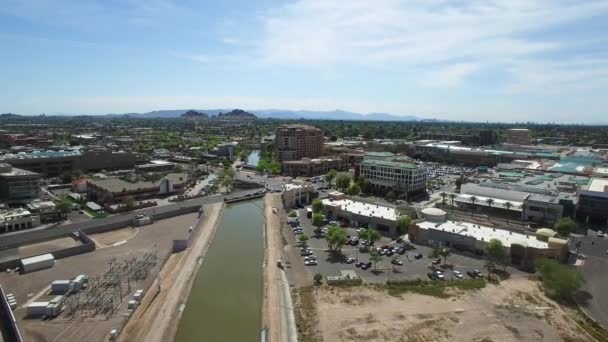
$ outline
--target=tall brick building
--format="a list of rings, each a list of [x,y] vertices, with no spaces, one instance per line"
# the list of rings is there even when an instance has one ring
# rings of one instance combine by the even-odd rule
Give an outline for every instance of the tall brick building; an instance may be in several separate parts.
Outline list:
[[[317,158],[322,156],[323,151],[324,137],[321,130],[312,126],[300,124],[292,124],[278,127],[275,132],[275,141],[274,143],[275,155],[279,162],[298,160],[305,158]]]

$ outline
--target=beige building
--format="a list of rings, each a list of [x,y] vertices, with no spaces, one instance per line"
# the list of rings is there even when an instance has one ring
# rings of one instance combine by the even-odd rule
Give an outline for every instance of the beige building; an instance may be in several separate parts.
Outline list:
[[[307,183],[287,183],[283,185],[283,189],[282,196],[284,204],[286,208],[291,208],[295,207],[299,205],[303,205],[311,203],[313,199],[318,197],[318,192],[311,184]]]
[[[283,163],[283,174],[292,177],[312,177],[326,174],[329,170],[333,169],[339,171],[346,169],[346,164],[343,159],[335,157],[322,157],[313,159],[307,158],[303,158],[299,160],[285,161]]]
[[[275,155],[279,162],[295,160],[300,160],[303,158],[317,158],[323,155],[323,151],[324,137],[322,131],[315,127],[309,125],[295,124],[279,126],[275,132],[275,138],[274,143]]]

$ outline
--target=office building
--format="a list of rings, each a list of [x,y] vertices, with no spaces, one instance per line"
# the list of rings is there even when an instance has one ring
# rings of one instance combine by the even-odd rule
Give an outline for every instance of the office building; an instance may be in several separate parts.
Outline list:
[[[397,232],[396,228],[398,215],[397,211],[394,207],[353,200],[342,193],[336,191],[329,194],[328,198],[322,200],[326,216],[329,219],[346,222],[353,227],[363,227],[372,228],[389,235],[394,236]]]
[[[516,144],[523,145],[530,144],[531,141],[530,136],[530,130],[528,129],[522,129],[516,128],[518,129],[508,129],[506,132],[506,142],[512,144]]]
[[[41,174],[46,177],[58,177],[65,173],[71,173],[77,170],[84,172],[107,170],[133,168],[136,162],[136,158],[135,154],[121,151],[115,152],[108,149],[91,149],[89,150],[67,150],[54,151],[48,150],[25,153],[7,154],[0,156],[0,162]]]
[[[377,152],[375,153],[367,153],[360,166],[359,175],[366,179],[372,191],[383,194],[392,191],[398,194],[405,194],[407,195],[425,191],[426,185],[427,169],[423,166],[417,165],[408,157],[397,155],[387,152]]]
[[[22,230],[36,227],[40,225],[40,217],[36,215],[32,215],[28,210],[19,209],[0,213],[0,233],[4,233]]]
[[[274,143],[275,155],[279,162],[295,160],[300,160],[303,158],[317,158],[323,155],[324,136],[321,130],[313,126],[298,124],[291,124],[278,127],[275,132],[275,138]]]
[[[321,157],[316,159],[304,158],[300,160],[284,161],[283,164],[283,174],[292,177],[312,177],[326,174],[330,170],[335,169],[333,170],[341,171],[346,169],[346,163],[342,158],[332,157]]]
[[[604,178],[593,178],[587,188],[578,192],[579,198],[577,209],[577,216],[587,222],[592,221],[599,222],[606,224],[608,217],[608,179]]]
[[[11,165],[2,163],[4,164],[0,164],[0,200],[7,203],[13,204],[26,203],[39,197],[40,191],[40,175],[36,173],[12,167]]]
[[[142,182],[129,182],[118,178],[92,179],[87,181],[87,197],[92,201],[103,204],[109,204],[124,203],[130,200],[137,201],[160,196],[165,196],[173,194],[180,194],[184,192],[189,179],[187,173],[170,173],[159,181],[155,182],[146,181]]]

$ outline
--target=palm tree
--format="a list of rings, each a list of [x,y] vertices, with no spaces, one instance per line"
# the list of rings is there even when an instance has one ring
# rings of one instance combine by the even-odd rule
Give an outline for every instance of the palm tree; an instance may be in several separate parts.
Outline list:
[[[486,203],[488,204],[488,208],[491,208],[493,203],[494,203],[494,200],[492,198],[488,198],[487,200],[486,198]],[[488,220],[489,218],[489,209],[488,211]]]
[[[488,281],[490,278],[491,271],[493,271],[495,269],[495,265],[493,261],[489,260],[486,260],[485,265],[484,263],[484,267],[488,272]]]
[[[455,195],[457,194],[451,193],[449,195],[451,201],[452,213],[453,215],[454,211],[454,201],[457,196]]]
[[[446,196],[447,198],[447,193],[443,192],[441,192],[440,195],[442,198],[442,205],[445,206]]]
[[[512,203],[507,201],[507,202],[504,203],[504,204],[507,209],[507,213],[506,222],[508,223],[509,216],[510,212],[510,208],[512,207]]]
[[[474,216],[475,202],[477,201],[477,197],[473,196],[472,197],[471,195],[470,200],[473,206],[472,212],[472,216]]]

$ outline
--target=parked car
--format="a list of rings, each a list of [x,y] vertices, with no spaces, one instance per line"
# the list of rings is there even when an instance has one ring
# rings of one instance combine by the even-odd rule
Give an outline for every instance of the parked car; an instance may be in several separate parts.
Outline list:
[[[459,271],[455,270],[452,272],[455,277],[459,279],[463,279],[463,274]]]
[[[473,273],[478,277],[483,277],[483,275],[479,270],[475,269],[474,268]]]
[[[364,263],[361,267],[362,270],[365,270],[371,267],[372,265],[372,263],[370,262],[366,262],[368,263]]]
[[[436,275],[437,279],[441,280],[445,280],[445,278],[444,274],[440,271],[435,271],[434,274]]]
[[[346,258],[346,263],[349,264],[354,263],[355,261],[355,259],[351,257],[347,257],[349,258]]]
[[[466,274],[471,278],[477,278],[476,274],[472,271],[467,271]]]
[[[402,266],[403,264],[403,262],[397,259],[396,260],[392,260],[391,262],[392,264]]]
[[[308,266],[312,266],[317,265],[317,261],[315,260],[307,260],[309,261],[305,261],[305,265]]]
[[[431,272],[427,274],[428,278],[430,278],[432,280],[438,280],[438,278],[436,274],[432,272]]]
[[[418,260],[423,258],[423,254],[419,253],[415,255],[415,259],[416,259]]]
[[[597,234],[597,236],[603,238],[605,235],[603,231],[599,231],[598,229]]]
[[[441,263],[441,260],[438,258],[436,258],[432,260],[432,264],[435,265],[437,265]]]
[[[403,255],[406,251],[407,250],[403,247],[399,247],[397,250],[397,253],[401,255]]]
[[[305,261],[313,260],[317,260],[316,256],[313,254],[306,256],[304,258]]]
[[[358,268],[363,266],[364,264],[364,262],[360,261],[359,261],[355,263],[355,267],[356,267]]]

